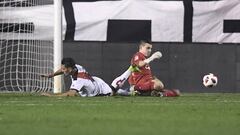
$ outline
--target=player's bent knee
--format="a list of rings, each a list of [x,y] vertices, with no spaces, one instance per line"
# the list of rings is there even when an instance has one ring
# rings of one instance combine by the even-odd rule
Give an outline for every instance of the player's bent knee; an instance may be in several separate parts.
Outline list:
[[[164,89],[164,85],[161,81],[158,81],[154,82],[154,89],[157,90],[163,90]]]
[[[160,83],[160,88],[163,89],[164,89],[164,85],[161,81]]]

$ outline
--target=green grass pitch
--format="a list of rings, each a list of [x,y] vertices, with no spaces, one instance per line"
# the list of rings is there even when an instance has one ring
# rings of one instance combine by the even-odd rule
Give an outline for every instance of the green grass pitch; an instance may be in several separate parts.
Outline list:
[[[226,94],[221,93],[211,94],[204,93],[200,94],[184,94],[180,97],[174,98],[144,97],[96,97],[90,98],[70,97],[60,98],[44,97],[27,94],[0,94],[0,135],[235,135],[240,134],[240,94]]]

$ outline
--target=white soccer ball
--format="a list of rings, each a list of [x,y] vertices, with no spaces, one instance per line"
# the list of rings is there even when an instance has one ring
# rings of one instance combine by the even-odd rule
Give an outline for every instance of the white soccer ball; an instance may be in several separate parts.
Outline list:
[[[210,88],[216,86],[218,82],[218,80],[217,76],[213,75],[215,74],[210,73],[206,75],[203,77],[203,85],[206,87]]]

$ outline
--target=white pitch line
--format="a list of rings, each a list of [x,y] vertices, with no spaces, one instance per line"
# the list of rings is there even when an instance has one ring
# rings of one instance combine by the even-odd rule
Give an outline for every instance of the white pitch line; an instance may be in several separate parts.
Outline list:
[[[0,106],[7,106],[11,105],[18,106],[53,106],[53,104],[35,104],[31,103],[25,104],[13,104],[4,103],[0,104]]]

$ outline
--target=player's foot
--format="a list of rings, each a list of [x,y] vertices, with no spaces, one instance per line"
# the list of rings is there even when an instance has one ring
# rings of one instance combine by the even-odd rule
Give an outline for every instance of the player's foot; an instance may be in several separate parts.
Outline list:
[[[130,95],[133,96],[137,96],[141,94],[136,90],[134,89],[134,85],[132,85],[129,90],[130,90]]]
[[[111,85],[109,85],[112,90],[112,92],[111,96],[115,96],[118,90],[118,89],[115,88]]]
[[[163,96],[166,97],[175,97],[180,96],[180,91],[178,89],[174,89],[168,90],[170,89],[164,89],[163,92]]]
[[[181,94],[179,89],[175,89],[171,90],[177,95],[175,96],[180,96]]]
[[[135,90],[130,92],[131,94],[129,95],[134,96],[139,96],[141,94],[137,91]]]
[[[47,96],[48,97],[53,96],[49,93],[44,92],[39,95],[43,96]]]
[[[154,89],[151,93],[151,96],[158,97],[163,97],[163,93],[159,91],[155,90]]]

